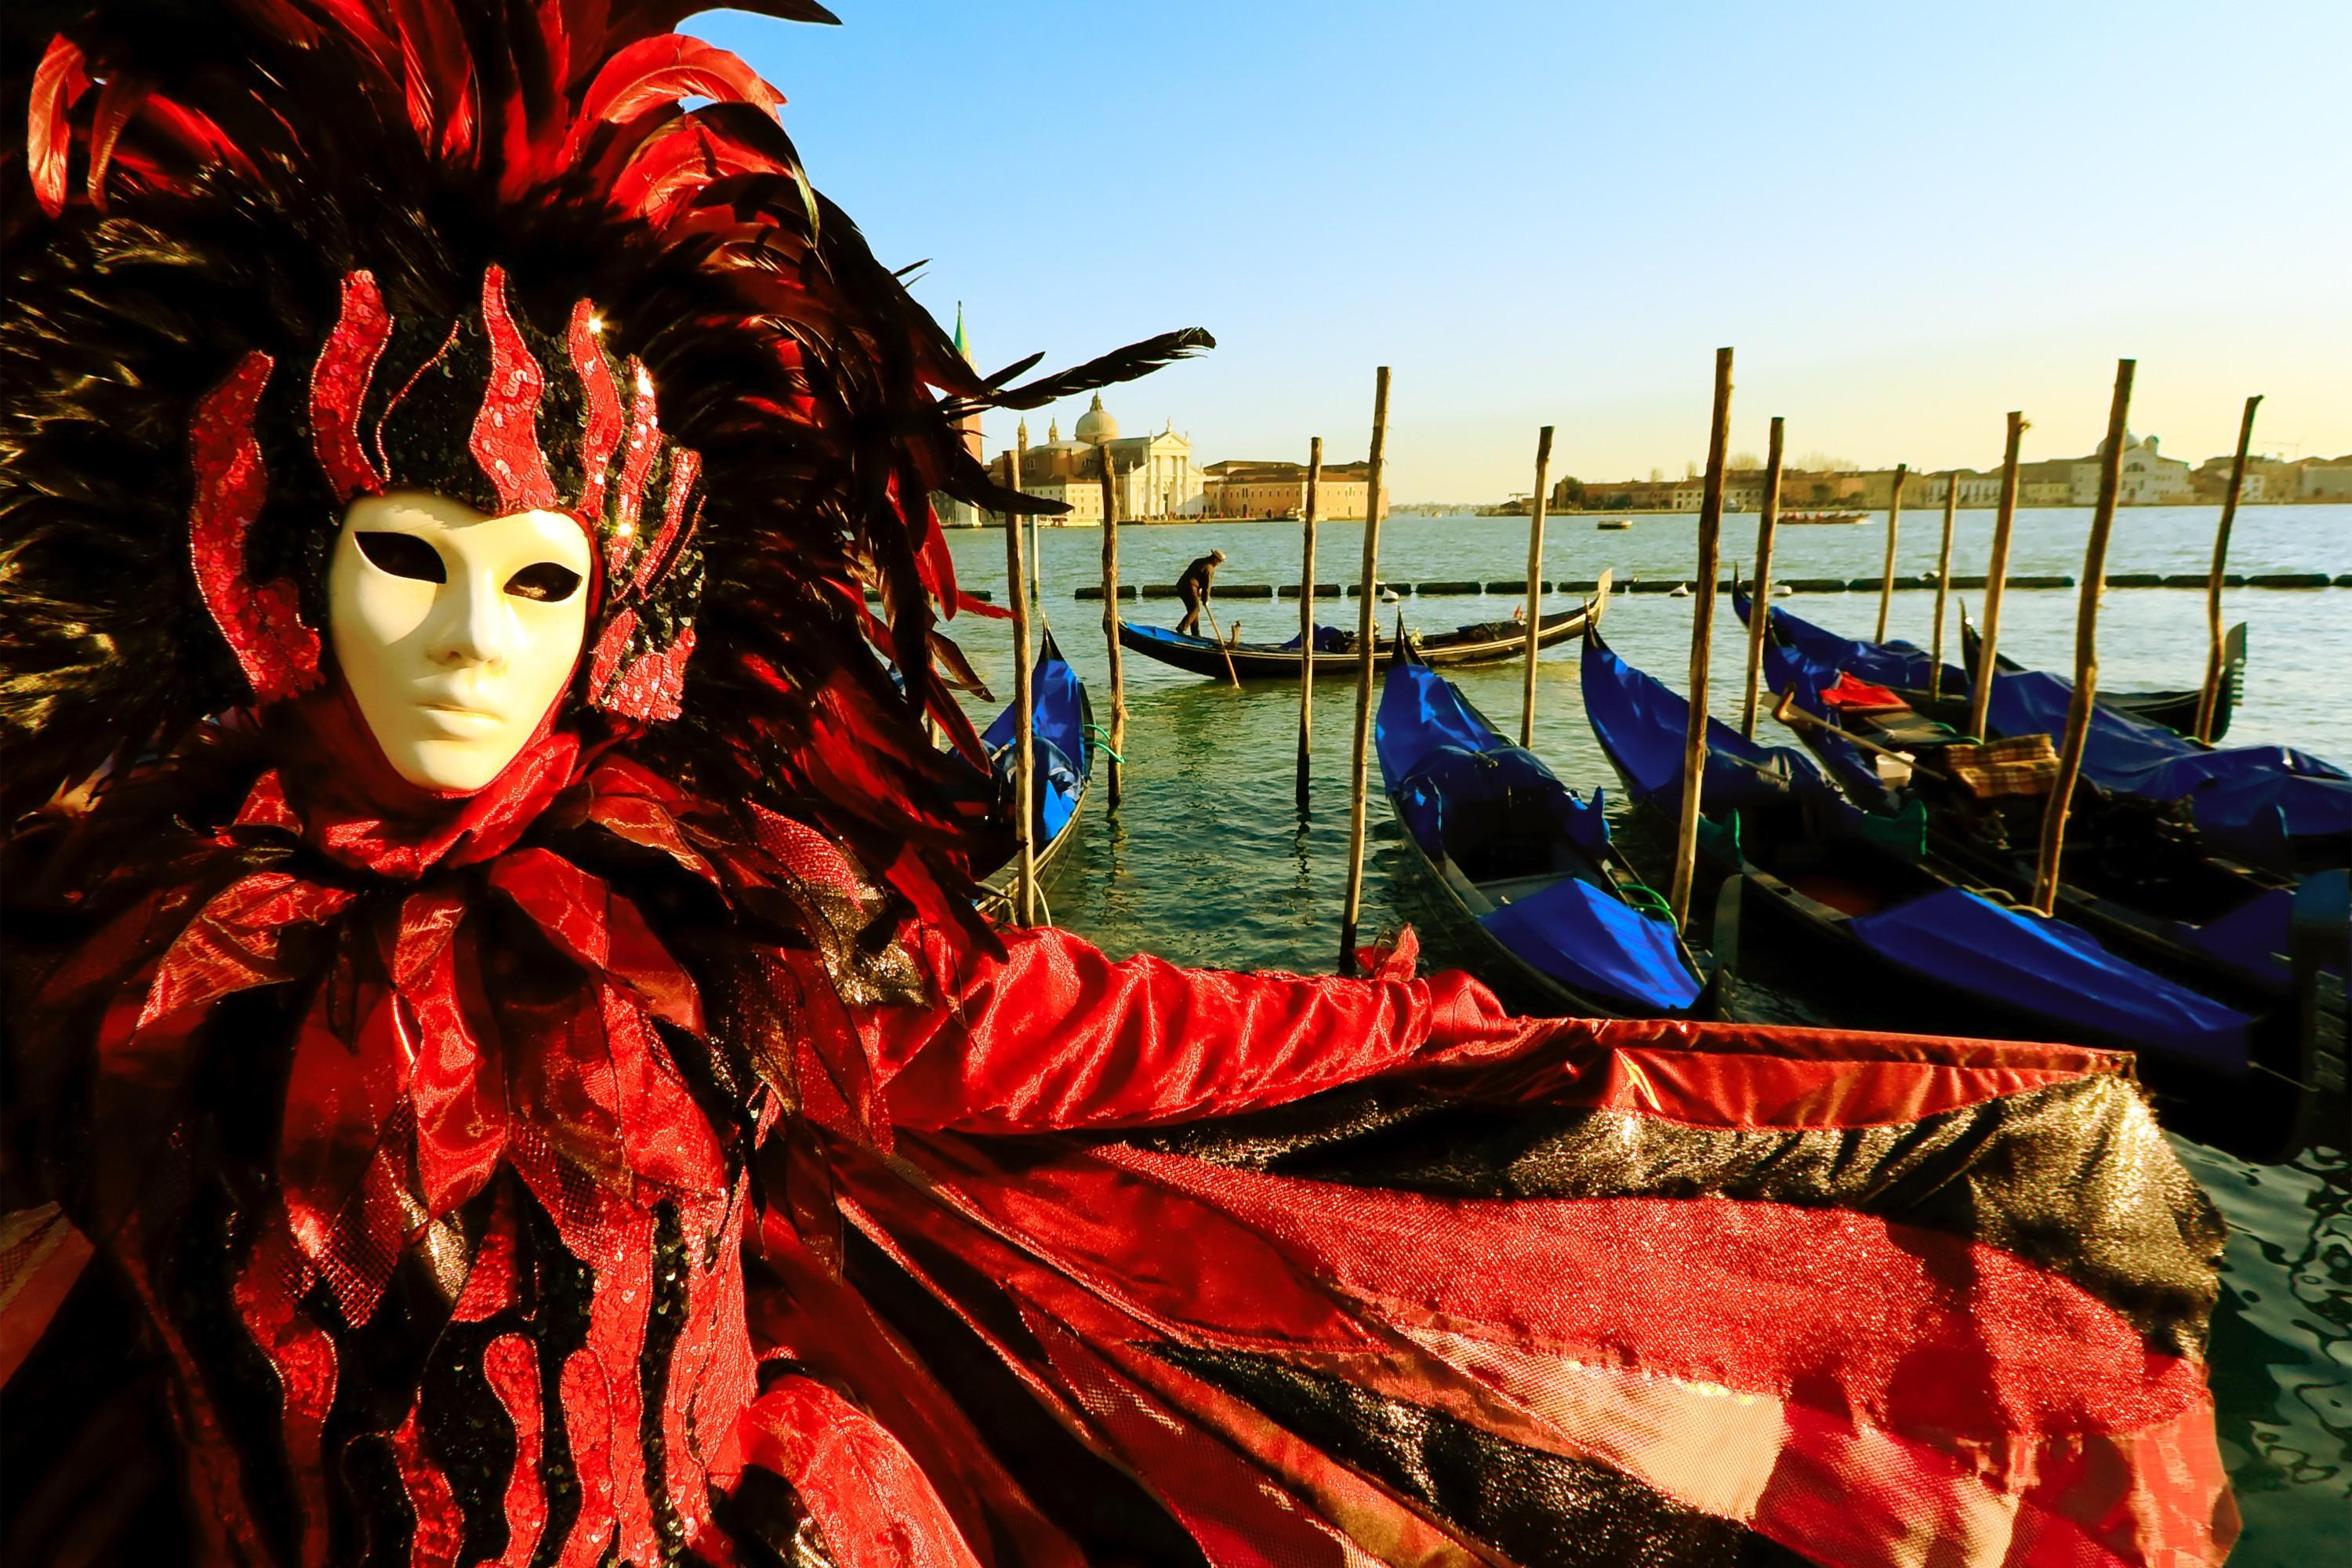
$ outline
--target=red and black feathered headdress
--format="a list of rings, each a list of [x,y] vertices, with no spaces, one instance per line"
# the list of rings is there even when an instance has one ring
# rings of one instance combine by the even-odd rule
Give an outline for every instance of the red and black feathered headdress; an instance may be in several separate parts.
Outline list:
[[[736,57],[667,29],[690,7],[663,0],[173,0],[124,18],[33,1],[9,8],[5,113],[26,132],[0,162],[0,228],[10,257],[0,324],[0,727],[11,811],[138,753],[168,750],[205,718],[297,693],[320,679],[324,560],[342,508],[354,495],[424,488],[499,511],[543,507],[572,512],[596,541],[604,579],[574,707],[712,799],[764,798],[802,810],[889,866],[908,845],[934,869],[957,844],[919,714],[970,737],[929,668],[933,625],[961,602],[929,497],[1005,505],[953,427],[973,406],[1029,406],[1142,373],[1209,341],[1174,332],[1017,389],[974,374],[844,216],[812,190],[775,114],[782,99]],[[761,0],[749,8],[803,21],[831,18],[807,0]],[[882,591],[881,622],[863,609],[867,582]]]

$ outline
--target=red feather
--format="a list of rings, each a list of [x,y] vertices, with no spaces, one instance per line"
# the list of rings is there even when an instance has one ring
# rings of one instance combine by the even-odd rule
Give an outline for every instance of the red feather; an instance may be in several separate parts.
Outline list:
[[[636,42],[613,56],[598,72],[581,106],[561,153],[561,164],[574,163],[588,139],[606,125],[625,125],[651,110],[672,108],[688,96],[748,103],[773,115],[785,100],[737,56],[686,36],[672,34]]]
[[[30,179],[42,208],[53,218],[61,215],[65,207],[70,139],[67,120],[71,110],[91,84],[81,49],[64,35],[54,37],[35,73],[28,110],[27,155]]]

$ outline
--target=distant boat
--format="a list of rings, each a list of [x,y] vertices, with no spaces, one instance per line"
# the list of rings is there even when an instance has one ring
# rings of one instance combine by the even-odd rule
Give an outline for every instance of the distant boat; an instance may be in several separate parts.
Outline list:
[[[1597,529],[1602,531],[1621,531],[1629,530],[1633,526],[1631,519],[1615,518],[1600,520],[1596,524]]]
[[[1118,629],[1121,645],[1129,650],[1201,676],[1224,680],[1229,662],[1234,678],[1297,679],[1301,663],[1297,638],[1281,644],[1234,642],[1222,646],[1214,639],[1180,633],[1170,628],[1122,620]],[[1454,666],[1499,662],[1521,656],[1527,644],[1526,626],[1518,621],[1479,623],[1424,637],[1412,635],[1407,641],[1420,659],[1433,666]],[[1331,627],[1318,626],[1311,666],[1317,675],[1354,675],[1360,665],[1355,636]],[[1582,633],[1588,610],[1585,605],[1547,613],[1542,620],[1538,645],[1549,647]],[[1378,639],[1375,646],[1375,668],[1384,668],[1394,659],[1396,642],[1393,637]]]
[[[1691,590],[1689,584],[1677,583],[1668,593],[1667,596],[1675,597],[1685,597],[1690,596]]]
[[[1844,525],[1858,524],[1866,521],[1869,513],[1858,512],[1801,512],[1783,514],[1779,520],[1781,523],[1795,525]]]

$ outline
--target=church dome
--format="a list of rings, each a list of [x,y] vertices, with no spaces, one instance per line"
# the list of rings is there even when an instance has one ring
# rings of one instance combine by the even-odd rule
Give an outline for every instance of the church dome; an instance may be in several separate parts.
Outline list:
[[[1077,420],[1074,433],[1079,442],[1088,445],[1100,445],[1118,439],[1119,435],[1118,424],[1104,408],[1100,395],[1097,394],[1093,398],[1089,410]]]

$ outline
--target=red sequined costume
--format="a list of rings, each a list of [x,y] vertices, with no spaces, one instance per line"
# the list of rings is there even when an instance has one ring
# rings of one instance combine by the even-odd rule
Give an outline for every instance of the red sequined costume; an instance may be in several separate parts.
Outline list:
[[[182,0],[128,27],[36,3],[12,8],[8,108],[30,131],[4,170],[10,284],[0,317],[0,737],[7,754],[10,1042],[0,1299],[9,1561],[257,1564],[905,1564],[2169,1563],[2218,1562],[2234,1531],[2200,1357],[2220,1231],[2114,1057],[2084,1050],[1759,1028],[1516,1020],[1464,977],[1414,978],[1408,952],[1363,982],[1204,973],[1106,957],[1065,932],[985,931],[969,904],[980,811],[919,720],[971,736],[932,674],[933,623],[961,604],[924,496],[998,503],[952,426],[972,405],[1029,406],[1139,371],[1199,340],[1177,335],[1022,388],[975,378],[793,162],[771,89],[732,57],[666,31],[686,7],[640,0]],[[320,560],[345,503],[398,487],[573,515],[596,544],[596,609],[574,687],[508,772],[476,795],[434,798],[392,775],[321,645]]]

